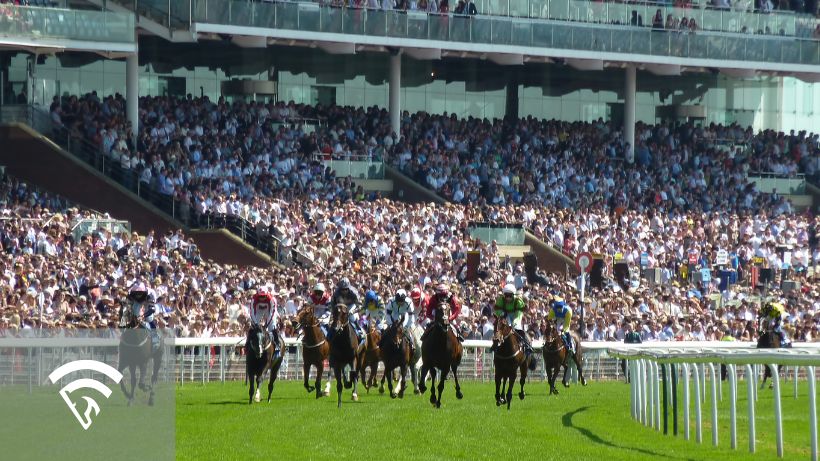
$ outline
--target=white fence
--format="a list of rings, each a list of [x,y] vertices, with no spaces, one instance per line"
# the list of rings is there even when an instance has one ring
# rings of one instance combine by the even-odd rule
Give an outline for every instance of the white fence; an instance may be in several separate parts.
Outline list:
[[[37,385],[50,370],[83,354],[101,354],[109,357],[117,354],[118,338],[0,338],[0,384],[20,384]],[[245,337],[220,337],[216,338],[176,338],[169,340],[167,362],[162,368],[166,379],[184,384],[195,382],[245,380],[245,359],[241,352]],[[598,380],[623,378],[617,359],[610,356],[606,350],[620,343],[583,342],[585,377]],[[488,349],[491,345],[491,341],[464,341],[465,351],[459,371],[459,379],[483,381],[493,381],[492,356]],[[287,338],[286,342],[287,348],[279,375],[280,379],[303,380],[301,344],[296,338]],[[703,342],[649,343],[640,347],[647,347],[694,351],[714,347],[753,350],[754,345],[750,343]],[[538,370],[530,376],[536,381],[545,379],[543,366],[539,366]],[[542,345],[537,341],[534,345],[538,350]]]
[[[818,461],[816,401],[816,366],[820,364],[820,344],[814,343],[795,344],[793,349],[762,350],[728,346],[724,343],[717,346],[681,347],[679,342],[659,347],[656,343],[637,347],[623,345],[608,348],[608,356],[627,359],[631,386],[631,417],[660,432],[662,423],[664,435],[668,433],[669,401],[672,407],[673,434],[677,435],[677,385],[679,378],[683,385],[683,416],[684,438],[690,440],[690,375],[694,389],[695,437],[697,442],[702,443],[702,423],[701,404],[706,401],[707,368],[710,385],[712,444],[718,447],[718,399],[723,400],[721,366],[725,367],[729,388],[730,426],[730,444],[733,450],[737,448],[737,382],[741,374],[747,382],[749,434],[749,451],[755,453],[755,403],[757,399],[757,381],[763,367],[769,365],[772,373],[777,456],[783,458],[783,441],[781,399],[781,385],[785,383],[776,365],[783,365],[792,370],[794,398],[798,398],[798,377],[802,368],[808,381],[808,414],[812,461]]]

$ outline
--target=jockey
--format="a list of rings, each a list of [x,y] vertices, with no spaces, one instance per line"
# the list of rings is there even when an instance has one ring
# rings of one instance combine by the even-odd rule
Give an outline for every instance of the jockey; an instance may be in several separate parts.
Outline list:
[[[155,310],[154,301],[148,293],[148,290],[143,282],[137,282],[131,288],[128,298],[131,302],[131,313],[134,319],[144,328],[149,330],[153,349],[158,349],[160,344],[157,326],[154,316]]]
[[[759,323],[763,331],[771,330],[777,334],[781,340],[781,344],[786,344],[788,341],[783,330],[781,325],[782,319],[785,314],[785,308],[781,303],[773,302],[767,302],[764,306],[759,315],[760,319]]]
[[[380,331],[384,331],[385,310],[385,306],[381,298],[373,289],[367,291],[365,295],[363,315],[369,330],[371,323]]]
[[[526,355],[529,356],[533,351],[532,347],[526,334],[523,329],[523,314],[525,307],[525,303],[523,299],[516,295],[516,287],[512,284],[506,284],[502,291],[502,295],[498,297],[495,303],[495,315],[499,318],[505,317],[509,323],[514,329],[519,338],[523,343]]]
[[[328,330],[328,326],[330,315],[329,305],[331,301],[330,295],[327,291],[324,284],[319,282],[314,286],[313,291],[309,297],[309,301],[313,305],[315,317],[320,321],[320,327],[325,335],[327,337]]]
[[[359,316],[357,312],[359,306],[360,300],[358,291],[351,286],[349,279],[345,277],[338,282],[336,289],[331,299],[331,320],[335,321],[337,316],[336,305],[342,304],[348,307],[348,311],[350,323],[354,330],[360,342],[364,340],[364,335],[358,323]]]
[[[454,295],[451,294],[446,284],[442,283],[436,287],[435,294],[426,301],[425,310],[425,317],[431,321],[431,323],[422,335],[421,339],[423,340],[431,330],[432,323],[435,321],[436,313],[436,306],[442,303],[447,303],[450,307],[450,314],[448,318],[451,328],[460,342],[464,342],[464,339],[455,327],[453,322],[459,317],[461,310],[460,304]]]
[[[264,291],[260,291],[253,296],[251,305],[250,314],[251,323],[254,327],[258,327],[270,335],[274,345],[274,349],[279,348],[280,346],[278,331],[276,327],[278,320],[278,312],[274,303],[273,297],[268,293]]]
[[[562,334],[562,337],[568,349],[573,353],[574,347],[570,334],[570,329],[572,314],[572,310],[559,295],[554,295],[548,315],[548,319],[555,320],[555,326],[558,332]]]
[[[419,287],[416,287],[411,290],[410,294],[410,298],[414,307],[414,317],[417,317],[421,315],[424,308],[427,300],[425,295]]]
[[[416,321],[415,316],[415,308],[412,298],[408,297],[405,289],[399,289],[396,293],[393,299],[391,299],[386,308],[387,319],[391,326],[398,324],[404,328],[404,333],[412,347],[414,343],[413,332],[413,327]]]

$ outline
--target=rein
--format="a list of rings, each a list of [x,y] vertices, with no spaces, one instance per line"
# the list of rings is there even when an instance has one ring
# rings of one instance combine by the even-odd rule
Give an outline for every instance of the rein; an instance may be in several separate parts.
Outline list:
[[[506,356],[500,355],[496,352],[493,356],[501,360],[506,360],[513,359],[523,352],[519,343],[516,350],[512,355]],[[507,339],[512,335],[514,331],[512,330],[503,337],[499,343],[499,347],[506,343]]]
[[[305,334],[309,328],[314,328],[319,327],[319,321],[317,320],[314,325],[307,326],[309,325],[304,325],[297,321],[297,329],[302,329]],[[316,348],[326,343],[326,339],[323,340],[315,344],[311,345],[305,344],[303,340],[302,346],[307,349],[311,349]]]

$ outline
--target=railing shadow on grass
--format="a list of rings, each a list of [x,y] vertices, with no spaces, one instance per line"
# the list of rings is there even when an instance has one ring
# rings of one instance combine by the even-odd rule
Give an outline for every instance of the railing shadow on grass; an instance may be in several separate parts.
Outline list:
[[[689,461],[696,461],[690,458],[674,456],[669,453],[662,453],[646,449],[621,445],[605,440],[597,434],[586,428],[575,425],[572,420],[575,415],[586,411],[591,407],[585,406],[566,413],[562,417],[562,426],[573,429],[579,432],[588,439],[594,443],[616,449],[637,452],[642,454],[659,458],[670,459],[675,459]]]

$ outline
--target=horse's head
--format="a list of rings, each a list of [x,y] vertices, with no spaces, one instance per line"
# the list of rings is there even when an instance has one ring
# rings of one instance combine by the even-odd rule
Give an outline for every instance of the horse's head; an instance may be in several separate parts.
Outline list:
[[[493,336],[493,342],[495,346],[499,346],[504,343],[505,339],[510,335],[512,328],[509,324],[505,316],[497,317],[496,318],[495,330]]]
[[[257,358],[261,358],[263,353],[267,348],[269,344],[269,340],[267,337],[265,330],[258,325],[253,325],[250,330],[248,337],[248,342],[250,353],[254,354]]]
[[[337,332],[347,327],[349,320],[349,314],[348,307],[343,304],[336,304],[336,315],[332,327]]]
[[[546,331],[544,333],[544,348],[555,351],[563,347],[564,345],[563,341],[557,331],[553,322],[548,319],[545,324]]]
[[[315,324],[316,320],[315,315],[313,309],[309,306],[305,306],[297,312],[297,327],[301,327],[306,328],[311,326]]]
[[[448,326],[449,324],[449,318],[451,310],[449,303],[441,302],[436,307],[435,322],[441,325]]]
[[[402,340],[404,336],[404,328],[400,323],[396,322],[393,325],[392,329],[391,327],[392,333],[391,343],[398,349],[400,349],[402,344]]]

